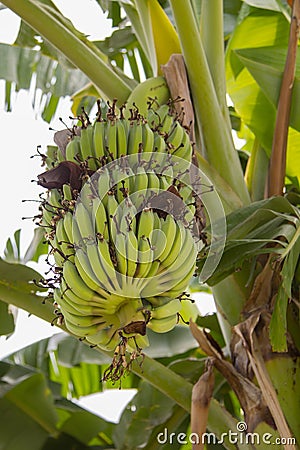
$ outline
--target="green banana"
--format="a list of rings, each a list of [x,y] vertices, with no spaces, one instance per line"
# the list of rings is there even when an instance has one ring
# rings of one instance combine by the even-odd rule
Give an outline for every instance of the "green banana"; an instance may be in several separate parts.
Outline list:
[[[142,147],[143,141],[143,126],[141,120],[135,119],[137,120],[132,120],[129,125],[128,143],[127,148],[127,153],[128,155],[135,154],[139,153],[142,150],[143,146]]]
[[[147,277],[147,275],[151,268],[153,259],[153,251],[150,246],[149,240],[144,236],[143,236],[139,239],[138,244],[138,263],[137,270],[135,276],[136,277],[143,278]]]
[[[129,230],[126,236],[126,248],[127,270],[127,276],[130,277],[134,277],[135,274],[137,269],[138,259],[138,241],[135,233],[133,230]]]
[[[93,129],[94,127],[93,138],[93,145],[95,157],[96,158],[100,160],[106,155],[106,131],[107,125],[106,121],[102,120],[97,120],[94,124]]]
[[[107,239],[109,238],[108,229],[108,223],[106,211],[105,207],[103,203],[100,199],[101,198],[97,197],[93,199],[92,210],[92,219],[93,219],[95,223],[94,228],[95,226],[95,232],[100,235],[104,238]]]
[[[120,224],[120,211],[119,204],[116,199],[113,191],[109,191],[108,193],[106,206],[107,216],[109,227],[109,234],[111,242],[114,243],[115,241],[117,232],[119,232]]]
[[[127,123],[125,119],[119,118],[121,119],[117,119],[116,124],[117,144],[117,152],[116,157],[119,158],[126,155],[127,153],[127,140],[128,128]]]
[[[152,153],[154,150],[154,134],[152,130],[147,122],[146,121],[143,125],[142,130],[142,137],[143,149],[143,153]],[[150,158],[148,158],[147,161],[150,161]],[[143,158],[145,158],[145,155],[143,155]]]
[[[151,319],[160,319],[171,316],[178,313],[180,310],[182,306],[180,300],[176,299],[173,299],[166,303],[151,310]]]
[[[85,159],[82,156],[81,151],[80,140],[81,142],[80,136],[73,136],[71,140],[69,142],[66,147],[66,157],[65,159],[72,162]]]
[[[72,191],[70,185],[71,184],[64,184],[63,187],[63,202],[64,200],[67,204],[69,208],[70,207],[70,203],[73,199],[73,196]]]
[[[78,272],[77,269],[73,263],[67,260],[63,263],[63,277],[68,288],[76,294],[79,297],[87,301],[91,301],[96,293],[90,289],[83,281]]]
[[[154,214],[152,209],[143,209],[140,214],[138,224],[138,231],[137,236],[138,240],[140,240],[142,236],[143,237],[149,238],[153,230],[154,224]]]
[[[175,221],[172,216],[168,214],[165,219],[162,223],[161,229],[165,236],[165,245],[164,249],[161,253],[160,257],[160,261],[162,261],[166,259],[170,253],[172,249],[173,245],[174,237],[177,233],[177,226]]]
[[[161,75],[157,77],[149,78],[142,83],[138,84],[134,89],[130,95],[127,100],[127,104],[131,106],[131,105],[136,104],[139,110],[139,113],[145,117],[147,113],[148,107],[147,102],[150,101],[151,103],[151,107],[154,109],[158,108],[158,106],[166,103],[170,98],[170,93],[166,81]]]
[[[148,325],[149,328],[153,331],[157,333],[165,333],[173,329],[177,323],[178,319],[178,318],[177,314],[174,314],[167,317],[165,317],[161,319],[151,319]]]
[[[183,136],[181,143],[181,146],[175,147],[174,145],[174,150],[171,155],[173,155],[184,160],[188,162],[192,162],[192,146],[188,135],[186,131],[184,131]],[[183,171],[185,167],[182,167],[182,164],[180,164],[180,170]]]
[[[117,120],[108,120],[107,125],[107,147],[110,157],[111,155],[112,160],[116,160],[118,157],[118,151],[117,130],[117,126],[116,124]]]
[[[182,142],[184,138],[184,133],[186,133],[185,129],[178,123],[180,122],[175,122],[172,128],[168,134],[166,141],[170,150],[171,154],[175,152],[182,144]]]
[[[127,267],[126,248],[126,238],[124,234],[120,232],[116,234],[115,244],[115,248],[117,261],[117,268],[118,272],[124,275],[126,275],[127,271]]]
[[[93,170],[97,170],[97,165],[95,159],[94,159],[96,154],[94,150],[93,151],[94,146],[93,139],[94,130],[92,125],[88,124],[87,126],[82,128],[81,131],[80,141],[81,153],[83,160],[83,161],[87,161],[88,163],[89,168]]]
[[[76,222],[78,228],[82,239],[84,240],[85,239],[89,240],[94,239],[95,235],[95,228],[90,216],[89,211],[85,208],[84,204],[80,201],[81,202],[77,202],[74,214],[74,222]]]

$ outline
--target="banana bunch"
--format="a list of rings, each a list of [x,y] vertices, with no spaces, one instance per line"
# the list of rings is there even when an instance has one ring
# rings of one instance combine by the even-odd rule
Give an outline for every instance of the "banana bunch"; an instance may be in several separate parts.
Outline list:
[[[119,367],[126,365],[122,348],[136,352],[148,345],[146,333],[147,327],[158,333],[168,332],[176,325],[182,307],[180,299],[194,274],[196,259],[200,245],[195,232],[196,213],[193,198],[193,187],[189,186],[189,166],[192,156],[192,148],[187,132],[173,114],[171,104],[147,109],[145,116],[141,115],[136,107],[130,108],[130,117],[125,117],[122,107],[117,114],[115,101],[105,111],[99,107],[96,121],[92,125],[85,113],[81,117],[82,127],[80,131],[76,128],[60,137],[57,152],[52,149],[47,156],[47,171],[39,176],[40,184],[49,189],[40,206],[42,216],[40,225],[44,227],[59,278],[53,289],[54,300],[64,318],[68,330],[91,344],[107,350],[114,350],[119,359],[115,365]]]
[[[144,115],[141,114],[135,104],[129,108],[130,114],[125,116],[123,106],[118,113],[115,101],[104,109],[98,101],[98,111],[96,121],[92,125],[86,113],[78,117],[82,127],[75,126],[71,129],[63,130],[56,133],[56,140],[58,147],[55,151],[53,146],[49,147],[46,157],[47,167],[56,166],[67,161],[83,166],[89,171],[95,171],[112,161],[127,155],[142,154],[145,161],[155,160],[157,154],[164,155],[173,155],[184,160],[179,164],[178,171],[183,170],[182,164],[191,162],[192,154],[192,147],[187,130],[180,124],[180,119],[176,114],[171,101],[157,108],[155,104],[150,104]]]
[[[138,176],[131,175],[127,178],[128,190],[123,198],[117,195],[117,187],[120,183],[109,188],[108,180],[112,180],[112,175],[104,167],[84,185],[73,211],[66,211],[57,215],[53,245],[56,249],[54,256],[56,264],[63,271],[60,287],[55,290],[55,301],[59,306],[67,326],[71,332],[102,348],[111,349],[115,346],[121,332],[127,336],[128,325],[132,324],[131,328],[138,346],[142,348],[148,343],[139,329],[140,324],[145,324],[147,315],[150,314],[149,326],[156,332],[165,332],[171,330],[177,322],[177,314],[182,307],[178,298],[186,288],[195,270],[195,264],[198,248],[190,229],[191,223],[176,220],[172,215],[151,206],[151,202],[165,192],[159,187],[168,184],[163,175],[159,176],[153,171],[140,170]],[[138,193],[142,198],[139,204],[136,198]],[[57,201],[58,208],[62,205]]]

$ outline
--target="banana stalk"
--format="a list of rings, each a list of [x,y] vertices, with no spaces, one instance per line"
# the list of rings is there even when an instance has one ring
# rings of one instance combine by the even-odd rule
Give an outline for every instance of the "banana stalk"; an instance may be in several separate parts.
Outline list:
[[[195,112],[204,143],[205,155],[204,155],[211,164],[222,176],[241,200],[244,205],[249,204],[249,194],[245,184],[239,159],[233,144],[231,133],[227,122],[222,114],[204,50],[190,2],[183,0],[170,0],[181,45],[182,51],[184,56],[190,83]],[[185,30],[189,30],[188,34]]]

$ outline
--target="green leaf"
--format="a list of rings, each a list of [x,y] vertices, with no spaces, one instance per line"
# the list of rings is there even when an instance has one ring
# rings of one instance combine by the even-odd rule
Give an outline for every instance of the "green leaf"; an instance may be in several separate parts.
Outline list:
[[[280,73],[284,57],[284,45],[288,45],[289,23],[284,15],[279,13],[260,9],[252,12],[236,27],[227,49],[226,58],[226,73],[228,93],[233,101],[235,108],[242,120],[258,139],[269,156],[271,152],[276,113],[276,100],[279,94]],[[287,155],[287,166],[286,173],[288,177],[299,177],[300,169],[300,158],[299,154],[300,134],[296,129],[290,127],[289,131]],[[295,88],[292,115],[293,124],[298,127],[299,120],[297,116],[299,91],[297,79]],[[271,54],[267,54],[266,49],[272,47]],[[257,60],[255,54],[259,55]],[[262,60],[265,55],[265,62]]]
[[[31,442],[31,449],[39,449],[49,434],[57,435],[56,425],[57,419],[53,398],[42,374],[31,374],[25,377],[14,377],[13,368],[11,368],[2,379],[0,391],[0,406],[1,418],[0,428],[1,442],[5,449],[17,450],[25,447],[23,442]]]
[[[102,386],[101,382],[102,374],[110,360],[109,358],[96,352],[86,345],[74,337],[62,333],[40,341],[24,348],[9,356],[9,360],[37,369],[42,370],[47,378],[61,385],[61,395],[67,398],[71,397],[76,398],[98,392],[102,391]]]
[[[9,305],[5,303],[0,300],[0,336],[7,336],[13,333],[15,328],[15,319],[13,314]]]
[[[5,251],[4,249],[4,254],[6,261],[11,262],[18,262],[21,260],[20,253],[20,234],[21,230],[19,228],[14,234],[13,238],[9,238],[7,241]]]
[[[22,257],[20,247],[20,243],[21,231],[20,229],[15,232],[13,237],[8,239],[6,245],[4,252],[4,256],[6,261],[10,263],[15,263],[17,262],[22,263],[26,263],[30,261],[34,261],[37,262],[40,256],[48,253],[48,245],[44,241],[44,233],[43,228],[39,227],[34,230],[34,235],[32,240],[28,248],[25,253],[24,257]]]
[[[170,419],[174,418],[174,412],[175,402],[163,395],[156,389],[149,385],[148,383],[142,382],[139,387],[139,391],[127,406],[122,415],[119,423],[116,427],[114,433],[114,439],[119,449],[129,449],[143,447],[148,448],[147,444],[152,434],[157,435],[158,430],[154,430],[158,427],[161,428],[162,423],[166,426],[169,432],[174,432],[188,414],[181,407],[177,413],[176,427],[174,423],[170,429],[168,425]]]
[[[51,323],[55,318],[53,306],[45,297],[38,295],[38,292],[45,292],[47,289],[42,286],[38,286],[33,280],[39,281],[43,277],[37,272],[26,265],[6,262],[0,258],[0,299],[4,302],[21,308]],[[65,327],[61,326],[62,330]]]
[[[208,284],[214,285],[233,273],[235,270],[240,269],[245,261],[257,255],[267,253],[282,253],[287,243],[292,240],[296,233],[296,229],[299,225],[299,216],[296,208],[291,205],[286,198],[276,197],[270,199],[254,202],[250,205],[233,212],[227,216],[227,234],[225,247],[219,264],[214,273],[208,280]],[[207,247],[204,252],[200,253],[200,258],[198,262],[198,269],[201,270],[207,254]],[[281,248],[266,247],[270,242],[280,244]],[[279,237],[284,237],[285,241],[278,240]]]
[[[77,69],[65,66],[58,65],[56,61],[49,57],[42,54],[36,50],[3,44],[0,44],[0,78],[7,80],[10,84],[13,83],[18,90],[23,89],[29,90],[33,77],[37,77],[34,85],[33,106],[36,107],[35,101],[37,88],[41,89],[45,96],[49,95],[48,101],[44,107],[43,111],[45,120],[50,121],[56,110],[57,103],[53,99],[73,94],[77,90],[81,88],[88,82],[88,78],[81,72]],[[14,92],[14,89],[10,89],[6,96],[6,107],[10,111],[10,99]]]
[[[197,344],[190,332],[189,328],[185,325],[177,325],[174,329],[166,333],[160,334],[156,333],[151,330],[147,330],[147,335],[149,339],[150,344],[149,348],[145,349],[145,353],[149,356],[153,358],[161,358],[170,357],[179,354],[184,353],[189,350],[195,348]]]
[[[111,446],[113,442],[111,437],[116,424],[108,422],[101,418],[89,412],[75,407],[71,414],[69,413],[63,402],[58,402],[56,404],[59,410],[60,403],[64,406],[61,410],[63,413],[67,412],[68,417],[64,414],[64,419],[62,423],[58,425],[59,430],[71,436],[77,440],[87,445],[107,445]]]
[[[282,409],[292,433],[296,440],[296,442],[300,442],[300,424],[297,415],[297,411],[299,411],[300,405],[300,357],[291,358],[285,356],[279,357],[278,356],[266,362],[266,366],[271,379]]]
[[[120,103],[124,102],[127,98],[131,90],[132,82],[124,73],[118,74],[107,62],[107,57],[90,41],[81,33],[76,30],[69,20],[52,8],[37,1],[29,0],[19,0],[17,3],[12,0],[6,0],[2,2],[22,18],[28,24],[47,40],[69,60],[73,64],[81,70],[93,83],[101,92],[105,92],[106,97],[111,98],[118,98]],[[62,70],[61,65],[57,66]]]
[[[34,270],[24,265],[20,264],[11,264],[6,262],[0,258],[0,298],[2,291],[7,290],[7,295],[12,295],[13,297],[13,292],[18,291],[22,292],[24,296],[35,293],[38,291],[46,291],[46,288],[39,287],[33,283],[34,279],[39,279],[40,275]]]
[[[141,76],[143,75],[146,70],[143,66],[143,60],[138,64],[136,59],[136,55],[140,55],[142,50],[140,45],[133,31],[131,26],[126,26],[126,27],[115,30],[110,37],[108,37],[103,41],[96,41],[94,42],[101,51],[106,54],[111,61],[120,61],[120,65],[124,65],[126,62],[129,63],[132,74],[135,80],[140,81]]]
[[[287,328],[287,310],[288,302],[292,296],[291,288],[300,252],[300,235],[285,258],[281,272],[282,281],[279,287],[270,324],[270,337],[272,348],[274,352],[287,352],[288,349],[286,336]],[[300,224],[297,231],[299,236]]]
[[[262,90],[270,102],[276,107],[278,102],[280,86],[286,59],[287,47],[278,47],[271,46],[267,47],[239,49],[235,49],[235,53],[242,63],[247,68]],[[300,120],[299,116],[300,112],[299,108],[300,98],[300,50],[298,49],[298,56],[296,62],[296,71],[293,89],[291,110],[290,121],[290,125],[297,130],[300,131]]]
[[[262,3],[261,0],[242,0],[249,5],[257,8],[261,8],[276,11],[281,11],[281,9],[278,4],[278,1],[276,0],[264,0]]]
[[[205,316],[198,316],[196,323],[201,327],[207,329],[209,329],[211,335],[221,348],[225,346],[225,343],[218,319],[217,315],[215,312],[214,314],[210,314]]]
[[[35,450],[45,449],[52,450],[56,449],[73,450],[86,450],[92,446],[113,446],[112,433],[115,425],[98,417],[75,404],[59,396],[55,383],[47,383],[46,378],[42,373],[38,373],[27,366],[13,365],[6,362],[0,362],[0,402],[1,422],[0,426],[1,444],[5,446],[5,450],[20,450],[30,441],[30,449]]]
[[[40,227],[34,229],[34,234],[33,238],[26,251],[23,259],[24,263],[26,263],[30,261],[38,262],[40,256],[44,255],[48,253],[48,246],[44,241],[45,239],[44,234],[44,230]]]

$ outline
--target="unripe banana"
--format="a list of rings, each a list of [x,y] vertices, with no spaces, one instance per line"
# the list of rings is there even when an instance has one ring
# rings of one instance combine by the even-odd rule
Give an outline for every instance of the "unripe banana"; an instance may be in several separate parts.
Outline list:
[[[73,162],[84,159],[81,153],[80,138],[80,136],[73,136],[69,143],[67,144],[66,151],[66,160]]]
[[[184,160],[190,163],[192,160],[192,146],[187,133],[188,132],[184,131],[181,143],[181,146],[175,147],[174,145],[174,149],[172,153],[173,155],[183,159]],[[184,166],[181,165],[180,170],[184,172]]]
[[[154,134],[152,130],[147,122],[146,121],[143,125],[142,130],[143,153],[152,153],[154,150]],[[149,157],[146,161],[150,161]],[[143,155],[143,158],[145,158],[145,155]]]
[[[154,319],[160,319],[171,316],[178,313],[181,310],[182,306],[180,300],[176,299],[172,300],[169,301],[169,302],[157,307],[152,309],[151,312],[151,318]]]
[[[119,158],[122,156],[126,156],[127,152],[127,137],[128,127],[125,119],[117,119],[116,123],[117,135],[117,158]]]
[[[51,189],[50,194],[48,199],[48,203],[50,207],[54,209],[55,212],[56,208],[60,208],[62,207],[61,200],[62,200],[60,192],[56,189]]]
[[[162,120],[160,130],[159,130],[162,135],[166,137],[166,140],[168,137],[171,133],[174,126],[174,119],[172,115],[168,111],[164,116]],[[161,115],[159,110],[158,114]]]
[[[127,276],[132,277],[133,277],[136,272],[138,260],[138,241],[135,233],[133,230],[129,230],[126,236],[126,246],[127,268]]]
[[[170,93],[166,82],[164,78],[160,76],[157,77],[149,78],[142,83],[138,84],[134,89],[126,101],[130,108],[132,104],[136,104],[139,109],[140,114],[141,114],[145,117],[147,113],[147,102],[150,101],[151,103],[151,107],[155,109],[160,105],[167,103],[170,97]]]
[[[81,278],[74,264],[70,261],[66,260],[63,265],[63,277],[68,288],[72,290],[76,295],[84,300],[88,301],[92,299],[95,293],[90,289],[86,285]]]
[[[94,132],[93,128],[91,125],[87,125],[87,127],[83,128],[82,127],[80,139],[81,153],[83,160],[83,161],[87,161],[88,163],[89,168],[93,170],[97,170],[97,165],[95,159],[94,160],[95,154],[93,140],[93,136]]]
[[[175,122],[172,127],[168,134],[166,141],[169,145],[170,153],[173,154],[181,145],[184,138],[184,133],[186,133],[183,127],[177,122]]]
[[[64,219],[61,219],[57,222],[56,227],[56,239],[62,253],[72,261],[73,261],[73,254],[72,250],[73,244],[70,244],[67,233],[66,233],[64,225]]]
[[[93,144],[95,156],[97,158],[100,160],[102,158],[106,155],[106,131],[107,123],[103,120],[97,120],[94,125],[93,140]]]
[[[138,240],[140,240],[142,236],[148,239],[149,239],[154,227],[154,214],[152,209],[146,209],[142,210],[139,217],[138,228],[138,232],[137,236]]]
[[[138,251],[139,249],[138,258],[138,263],[137,270],[135,276],[141,278],[145,278],[150,270],[152,265],[153,257],[153,251],[150,246],[149,240],[144,236],[142,236],[139,240],[139,244]]]
[[[72,191],[70,185],[71,184],[64,184],[63,187],[63,201],[67,202],[69,208],[69,201],[70,203],[73,199]]]
[[[75,211],[74,216],[74,221],[75,221],[80,232],[81,238],[83,240],[87,239],[88,240],[94,239],[95,237],[95,230],[94,225],[90,217],[89,211],[87,210],[82,202],[77,202]]]
[[[116,234],[120,231],[120,214],[119,216],[120,211],[119,204],[116,199],[114,193],[111,191],[108,192],[106,208],[107,214],[107,219],[109,226],[109,234],[111,242],[114,243],[116,238]]]
[[[115,247],[117,262],[117,268],[118,272],[119,272],[125,276],[127,272],[127,268],[126,247],[126,239],[125,235],[121,232],[117,232],[115,242]]]
[[[136,154],[142,151],[143,147],[143,132],[142,128],[143,128],[141,120],[135,119],[137,120],[132,120],[129,126],[129,133],[128,138],[127,153],[128,155],[135,154]]]
[[[167,317],[160,319],[151,319],[148,325],[149,328],[153,331],[157,333],[165,333],[172,330],[178,322],[178,318],[177,314],[174,314]]]
[[[108,152],[112,159],[115,160],[118,158],[118,148],[117,133],[117,129],[116,120],[109,120],[107,124],[107,146]]]
[[[95,232],[102,236],[107,240],[109,236],[108,231],[108,221],[105,207],[103,203],[100,199],[101,198],[96,197],[93,201],[92,210],[92,220],[94,220],[95,225]]]

